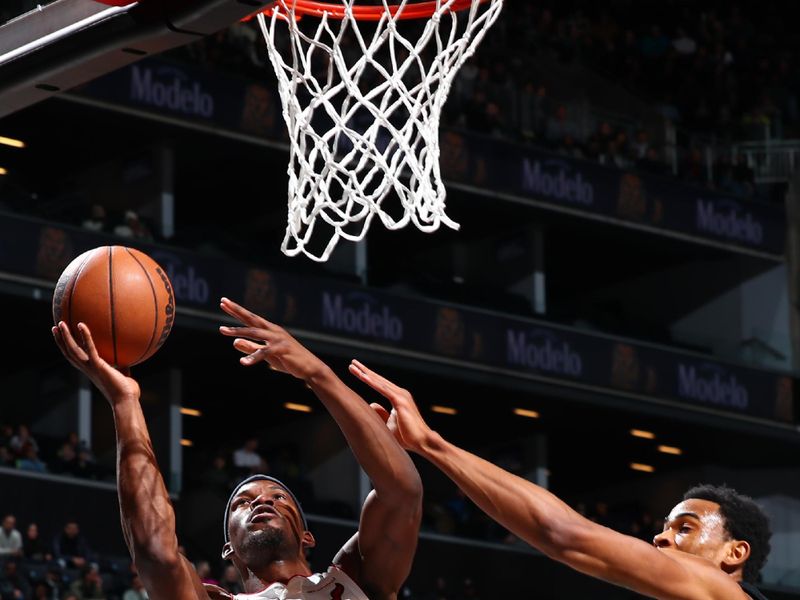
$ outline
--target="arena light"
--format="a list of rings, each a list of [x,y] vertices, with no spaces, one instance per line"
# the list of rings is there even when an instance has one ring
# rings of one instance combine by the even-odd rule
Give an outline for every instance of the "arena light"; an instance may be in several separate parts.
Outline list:
[[[183,415],[191,416],[196,417],[201,417],[203,413],[199,410],[186,407],[181,407],[179,412]]]
[[[1,167],[0,168],[0,175],[6,175],[8,171],[5,168]]]
[[[456,415],[458,411],[455,408],[438,405],[431,405],[431,411],[439,414]]]
[[[180,444],[181,446],[186,447],[191,447],[194,445],[193,444],[192,440],[186,439],[181,439]]]
[[[633,470],[643,472],[652,473],[656,470],[653,466],[645,464],[639,463],[630,463],[629,467]]]
[[[311,413],[312,411],[312,407],[308,405],[289,402],[287,402],[283,405],[286,409],[298,412]]]
[[[657,448],[658,451],[666,454],[675,455],[682,455],[682,450],[677,447],[668,446],[664,445],[659,445]]]
[[[655,434],[649,431],[637,429],[630,429],[630,433],[632,436],[644,439],[655,439]]]
[[[515,408],[513,411],[514,414],[519,416],[531,418],[539,418],[540,414],[536,411],[528,409],[519,408]]]
[[[23,148],[27,145],[23,141],[8,137],[0,136],[0,144],[10,146],[16,148]]]

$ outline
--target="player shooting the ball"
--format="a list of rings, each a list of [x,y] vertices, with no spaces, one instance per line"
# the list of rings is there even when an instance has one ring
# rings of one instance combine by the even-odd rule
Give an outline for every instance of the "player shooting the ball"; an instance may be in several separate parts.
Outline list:
[[[273,369],[285,372],[305,382],[330,412],[374,487],[363,504],[358,530],[333,558],[329,570],[314,575],[304,553],[316,544],[298,500],[279,480],[266,476],[251,476],[233,490],[224,518],[226,541],[221,556],[232,561],[240,573],[246,593],[234,597],[290,600],[394,600],[410,570],[416,547],[421,517],[422,485],[412,461],[371,407],[333,373],[331,369],[283,329],[223,297],[220,308],[242,325],[220,327],[221,334],[234,338],[233,347],[245,354],[239,362],[246,367],[266,361]],[[174,512],[156,458],[139,401],[141,388],[128,370],[116,370],[98,355],[89,329],[81,322],[74,335],[63,321],[52,329],[57,345],[70,363],[88,376],[111,404],[117,437],[117,478],[123,534],[132,557],[151,600],[164,600],[235,598],[221,588],[203,585],[191,564],[178,550]]]

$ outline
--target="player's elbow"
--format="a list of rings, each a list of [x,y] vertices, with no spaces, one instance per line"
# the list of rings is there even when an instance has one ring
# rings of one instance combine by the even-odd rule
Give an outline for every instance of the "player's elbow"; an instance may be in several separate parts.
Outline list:
[[[394,488],[393,492],[396,496],[395,500],[398,505],[413,507],[414,506],[421,506],[423,495],[423,487],[421,479],[415,469],[409,476],[403,478],[401,483]]]
[[[165,543],[147,543],[143,544],[134,544],[131,550],[133,560],[138,570],[145,571],[160,571],[167,572],[176,571],[180,569],[182,565],[182,558],[176,544]]]
[[[539,543],[535,545],[548,557],[561,562],[569,562],[569,557],[576,552],[580,552],[591,544],[592,536],[592,523],[581,518],[574,518],[567,516],[560,519],[552,519],[542,527],[539,533]]]

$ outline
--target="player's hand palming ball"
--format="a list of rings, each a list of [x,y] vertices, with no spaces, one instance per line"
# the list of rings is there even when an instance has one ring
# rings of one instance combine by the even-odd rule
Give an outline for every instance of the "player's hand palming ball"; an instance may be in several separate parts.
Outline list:
[[[172,286],[166,273],[153,259],[139,250],[122,246],[103,246],[85,252],[74,259],[64,270],[59,278],[54,292],[52,309],[55,324],[62,320],[67,323],[74,336],[77,332],[77,324],[82,321],[89,327],[99,355],[110,364],[122,368],[140,363],[152,356],[162,345],[171,331],[175,313],[175,304]]]

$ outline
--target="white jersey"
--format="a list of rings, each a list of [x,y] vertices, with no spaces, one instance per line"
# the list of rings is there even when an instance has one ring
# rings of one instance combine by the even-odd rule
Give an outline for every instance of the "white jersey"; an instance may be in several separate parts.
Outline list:
[[[260,592],[253,594],[238,594],[234,596],[235,600],[369,600],[367,596],[352,579],[339,568],[333,566],[325,573],[318,573],[307,577],[301,576],[295,576],[285,584],[277,582],[272,584]]]

